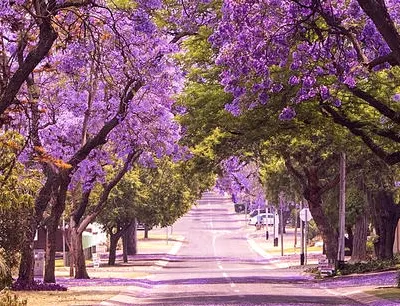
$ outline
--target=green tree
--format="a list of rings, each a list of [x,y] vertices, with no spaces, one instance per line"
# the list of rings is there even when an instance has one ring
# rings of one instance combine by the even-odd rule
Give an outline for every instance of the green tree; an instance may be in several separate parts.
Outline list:
[[[26,239],[24,234],[25,230],[28,226],[28,220],[33,214],[33,207],[34,197],[40,186],[40,176],[37,171],[25,168],[22,164],[17,161],[18,155],[24,146],[23,137],[17,133],[11,132],[6,132],[0,136],[0,154],[1,156],[0,165],[0,256],[2,259],[2,273],[0,273],[0,287],[11,284],[11,270],[18,263],[17,256]]]

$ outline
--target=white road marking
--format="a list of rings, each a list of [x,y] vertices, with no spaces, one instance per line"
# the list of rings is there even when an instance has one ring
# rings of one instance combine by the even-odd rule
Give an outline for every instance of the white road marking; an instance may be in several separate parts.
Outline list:
[[[151,270],[159,270],[166,266],[169,262],[169,258],[167,257],[162,257],[161,259],[155,262],[154,266],[151,267]],[[168,255],[176,255],[181,247],[182,247],[184,238],[182,237],[178,237],[179,241],[174,243],[176,244],[174,246],[168,253]]]

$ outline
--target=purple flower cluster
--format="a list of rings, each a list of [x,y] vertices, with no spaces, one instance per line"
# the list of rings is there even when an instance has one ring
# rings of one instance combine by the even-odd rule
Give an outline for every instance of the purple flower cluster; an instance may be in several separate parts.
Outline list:
[[[279,119],[284,121],[291,120],[296,116],[296,114],[295,110],[291,107],[284,107],[279,115]]]
[[[67,287],[58,284],[52,283],[45,283],[38,281],[34,281],[33,284],[27,284],[21,283],[17,281],[12,284],[11,289],[11,290],[18,291],[67,291]]]
[[[242,1],[223,1],[222,19],[209,40],[219,51],[216,63],[224,68],[221,78],[226,91],[231,92],[242,105],[227,108],[236,113],[253,105],[254,95],[258,93],[259,103],[265,103],[264,95],[271,99],[283,89],[275,83],[278,76],[282,85],[291,86],[291,101],[298,103],[314,99],[319,92],[322,100],[329,100],[331,93],[329,89],[333,84],[339,89],[354,88],[360,78],[364,78],[370,72],[365,69],[365,61],[369,62],[380,56],[387,54],[391,51],[373,23],[366,15],[356,0],[338,2],[333,5],[328,1],[322,1],[320,7],[312,7],[312,1],[270,0],[246,0]],[[400,25],[400,2],[396,0],[386,0],[386,5],[395,23]],[[356,42],[347,35],[338,31],[312,30],[325,19],[327,25],[337,28],[341,27],[350,31]],[[287,120],[295,114],[289,109],[282,110],[280,118]],[[359,47],[364,57],[359,56]],[[240,90],[236,84],[241,84]],[[395,101],[400,100],[396,95]],[[376,67],[380,69],[388,66]],[[338,105],[335,99],[333,104]]]

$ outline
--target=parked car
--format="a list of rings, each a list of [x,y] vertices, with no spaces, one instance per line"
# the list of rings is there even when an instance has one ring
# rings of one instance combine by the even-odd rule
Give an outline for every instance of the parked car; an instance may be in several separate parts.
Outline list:
[[[261,213],[258,215],[253,216],[255,217],[250,218],[249,225],[256,225],[254,226],[260,225],[264,225],[268,224],[269,226],[274,224],[274,215],[270,213],[266,214],[267,213]]]
[[[252,213],[251,211],[249,215],[250,217],[254,217],[257,216],[260,212],[260,214],[264,213],[264,214],[266,213],[266,209],[265,208],[263,209],[257,210],[259,209],[253,210]]]

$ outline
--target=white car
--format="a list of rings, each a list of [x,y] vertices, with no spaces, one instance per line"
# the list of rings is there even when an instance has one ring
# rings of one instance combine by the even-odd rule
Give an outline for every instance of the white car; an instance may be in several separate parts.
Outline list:
[[[274,215],[270,213],[266,214],[267,213],[262,213],[260,214],[255,216],[251,218],[250,219],[248,224],[251,225],[256,225],[261,224],[259,225],[264,225],[268,224],[269,225],[273,225],[274,221]],[[268,219],[268,223],[267,221]]]

